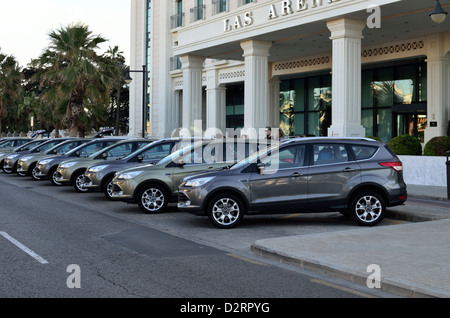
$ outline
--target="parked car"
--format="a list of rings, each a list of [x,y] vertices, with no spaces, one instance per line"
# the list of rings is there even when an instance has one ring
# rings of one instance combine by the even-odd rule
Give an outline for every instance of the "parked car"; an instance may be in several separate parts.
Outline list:
[[[407,200],[407,192],[402,173],[402,163],[385,143],[363,138],[293,138],[278,147],[259,154],[254,154],[226,170],[200,174],[185,178],[180,185],[178,209],[204,216],[208,216],[214,225],[220,228],[231,228],[237,225],[245,215],[264,214],[277,214],[308,212],[327,212],[338,211],[352,216],[357,223],[364,225],[377,225],[382,219],[388,206],[401,205]]]
[[[17,171],[17,164],[19,159],[23,156],[29,154],[33,154],[46,151],[60,143],[72,139],[79,139],[72,137],[66,137],[62,138],[51,138],[29,150],[23,151],[16,153],[11,154],[6,157],[4,162],[3,171],[8,174],[13,173]]]
[[[130,168],[123,170],[117,172],[112,182],[113,188],[111,198],[114,200],[119,200],[131,203],[137,203],[144,212],[151,213],[156,213],[164,211],[169,202],[177,202],[178,194],[178,187],[182,179],[191,174],[196,172],[222,168],[231,164],[243,158],[257,149],[257,145],[246,141],[236,140],[232,140],[228,143],[223,140],[216,140],[210,141],[205,140],[192,143],[188,146],[184,147],[152,165],[147,165]]]
[[[31,176],[34,180],[38,180],[42,179],[38,176],[37,177],[35,168],[38,161],[42,159],[60,156],[64,156],[66,153],[79,146],[90,141],[90,139],[78,138],[65,141],[58,144],[46,151],[42,151],[35,153],[25,155],[19,158],[17,164],[17,173],[21,176]]]
[[[14,153],[18,153],[22,152],[27,151],[40,144],[48,140],[46,139],[30,139],[32,140],[22,145],[11,150],[0,149],[0,169],[4,170],[3,169],[4,159],[10,154]]]
[[[152,141],[153,140],[147,139],[138,138],[134,139],[120,141],[104,148],[87,157],[76,157],[76,151],[72,154],[73,160],[78,162],[80,167],[83,166],[88,166],[94,162],[99,161],[106,162],[111,160],[112,161],[116,160]],[[43,179],[48,179],[55,185],[62,185],[57,180],[57,169],[59,164],[65,161],[71,161],[68,155],[39,160],[35,169],[35,175]]]
[[[26,137],[11,137],[13,138],[6,139],[0,142],[0,151],[7,150],[12,150],[32,140],[32,138]]]
[[[148,164],[155,163],[169,155],[175,150],[180,149],[180,145],[187,140],[180,138],[165,138],[154,142],[118,160],[103,162],[99,162],[88,167],[84,175],[84,188],[91,190],[101,190],[109,200],[111,199],[112,191],[112,180],[116,172],[125,169],[137,166],[142,166]]]
[[[81,192],[86,192],[83,187],[84,181],[84,173],[87,167],[92,164],[93,160],[103,159],[104,157],[103,153],[105,148],[123,141],[129,141],[135,139],[130,137],[102,137],[94,140],[87,144],[81,146],[64,156],[59,158],[60,160],[53,177],[50,179],[54,185],[71,185]],[[120,147],[116,154],[120,157],[122,155],[121,148]],[[110,155],[109,159],[114,159]],[[128,148],[128,145],[123,148]]]

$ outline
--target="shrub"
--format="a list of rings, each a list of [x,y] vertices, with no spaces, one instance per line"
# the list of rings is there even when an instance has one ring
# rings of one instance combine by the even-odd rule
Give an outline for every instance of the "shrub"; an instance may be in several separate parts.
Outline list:
[[[446,156],[446,151],[450,151],[450,137],[446,136],[442,136],[438,137],[435,137],[429,140],[426,144],[424,148],[424,155],[429,156]]]
[[[403,135],[392,138],[388,144],[394,153],[398,155],[422,155],[422,147],[419,139],[413,136],[409,135]]]

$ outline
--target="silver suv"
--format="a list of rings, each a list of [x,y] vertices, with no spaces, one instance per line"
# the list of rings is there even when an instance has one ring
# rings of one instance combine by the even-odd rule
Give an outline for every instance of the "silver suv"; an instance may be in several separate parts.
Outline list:
[[[407,193],[402,174],[402,163],[390,149],[387,144],[366,138],[342,138],[314,137],[292,139],[277,146],[257,152],[226,170],[191,175],[183,179],[179,188],[178,208],[183,211],[209,217],[213,224],[220,228],[232,228],[240,222],[244,215],[265,214],[280,214],[306,212],[329,212],[338,211],[345,215],[351,215],[357,223],[370,226],[380,223],[388,206],[401,205],[407,200]]]

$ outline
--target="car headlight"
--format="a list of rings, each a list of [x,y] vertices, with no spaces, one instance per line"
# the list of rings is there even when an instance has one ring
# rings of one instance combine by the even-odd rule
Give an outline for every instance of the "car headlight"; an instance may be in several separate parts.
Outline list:
[[[38,163],[38,164],[45,165],[49,164],[52,160],[53,162],[53,159],[42,159],[44,160],[40,160]]]
[[[118,173],[117,178],[117,179],[124,180],[130,179],[134,178],[143,172],[144,171],[132,171],[128,172]]]
[[[30,160],[30,159],[34,157],[32,156],[24,156],[20,158],[20,162],[21,160],[22,162]]]
[[[106,168],[107,167],[109,166],[107,165],[99,165],[101,166],[97,166],[88,168],[88,170],[86,171],[91,172],[98,172]]]
[[[9,155],[5,158],[9,159],[13,159],[17,157],[18,156],[20,155],[18,154],[11,154],[13,155]]]
[[[71,167],[77,163],[78,162],[66,162],[68,163],[63,163],[59,166],[62,168],[67,168]]]
[[[215,177],[205,177],[203,178],[191,179],[186,181],[185,184],[186,187],[198,187],[203,185],[212,180]]]

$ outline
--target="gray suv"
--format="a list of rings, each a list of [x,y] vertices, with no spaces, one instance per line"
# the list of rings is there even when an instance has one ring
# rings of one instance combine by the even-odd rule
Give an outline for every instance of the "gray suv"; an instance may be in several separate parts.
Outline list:
[[[277,146],[255,153],[226,170],[192,175],[183,179],[179,188],[178,208],[183,211],[209,217],[213,224],[220,228],[232,228],[240,222],[245,214],[280,214],[306,212],[329,212],[338,211],[345,215],[351,215],[358,224],[371,226],[378,224],[382,219],[388,206],[401,205],[407,200],[407,192],[402,173],[402,163],[390,149],[387,144],[366,138],[341,138],[315,137],[291,139]]]

